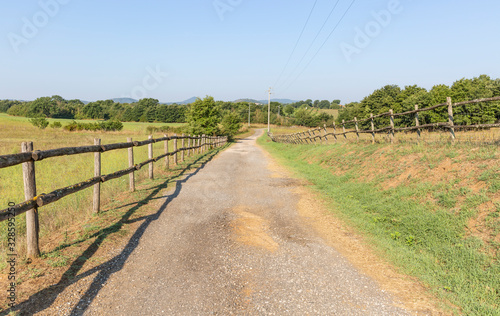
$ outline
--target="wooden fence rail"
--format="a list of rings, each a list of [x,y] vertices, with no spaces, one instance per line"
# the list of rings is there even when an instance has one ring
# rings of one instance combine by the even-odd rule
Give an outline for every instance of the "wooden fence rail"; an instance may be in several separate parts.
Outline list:
[[[120,143],[104,145],[100,145],[100,139],[95,139],[95,145],[89,146],[60,148],[42,151],[33,151],[33,142],[22,143],[22,153],[0,156],[0,168],[10,167],[19,164],[23,164],[23,172],[25,192],[25,201],[0,211],[0,222],[7,220],[12,217],[26,213],[27,247],[27,257],[38,257],[40,254],[38,240],[39,231],[38,222],[38,208],[55,202],[64,197],[94,186],[93,205],[94,212],[100,212],[100,184],[123,176],[130,175],[129,182],[130,190],[135,191],[135,179],[134,172],[141,169],[144,165],[149,165],[149,177],[153,179],[153,164],[161,159],[166,158],[165,166],[169,168],[168,157],[173,156],[175,165],[178,163],[178,153],[182,154],[182,162],[184,158],[184,152],[188,155],[193,154],[196,149],[200,154],[215,148],[223,146],[227,143],[227,137],[191,136],[168,136],[156,139],[151,136],[146,141],[132,141],[132,138],[128,138],[126,143]],[[36,195],[35,162],[45,159],[54,157],[79,154],[94,153],[94,177],[85,181],[69,186],[55,190],[51,193]],[[128,148],[129,168],[105,175],[101,175],[101,153],[108,151]],[[148,145],[148,160],[134,165],[133,147],[139,147]],[[165,141],[165,153],[154,157],[152,143]],[[174,140],[174,151],[168,151],[168,144],[170,140]],[[177,149],[177,142],[181,138],[183,147]],[[184,147],[185,139],[189,139],[188,146]]]
[[[359,120],[355,117],[352,121],[342,121],[342,132],[336,132],[337,125],[333,122],[333,132],[328,133],[326,126],[320,127],[299,133],[276,135],[269,133],[270,138],[274,142],[297,144],[307,144],[315,142],[319,139],[320,141],[327,140],[329,136],[333,136],[335,141],[337,141],[337,136],[343,136],[347,139],[347,134],[355,133],[359,141],[359,134],[368,133],[372,134],[372,143],[375,143],[375,133],[388,133],[392,144],[395,137],[395,132],[409,131],[416,130],[419,139],[421,130],[431,128],[448,128],[451,140],[455,141],[455,130],[462,129],[471,129],[500,127],[500,123],[488,124],[454,125],[453,107],[462,106],[484,102],[495,101],[500,101],[500,97],[486,98],[454,103],[451,102],[451,98],[447,97],[447,102],[428,107],[419,109],[415,104],[415,110],[399,113],[395,113],[391,110],[377,115],[370,114],[369,118]],[[440,122],[428,124],[420,124],[419,117],[420,112],[430,111],[447,106],[448,122]],[[396,117],[415,114],[415,126],[399,127],[395,128],[394,119]],[[391,125],[375,129],[374,118],[389,117]],[[359,130],[359,123],[370,121],[371,129],[363,130]],[[346,124],[354,124],[354,130],[346,130]]]

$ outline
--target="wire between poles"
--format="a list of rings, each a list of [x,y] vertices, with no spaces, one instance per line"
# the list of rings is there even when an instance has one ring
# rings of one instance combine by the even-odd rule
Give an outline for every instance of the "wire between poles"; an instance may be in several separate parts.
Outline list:
[[[305,23],[299,36],[291,53],[282,71],[278,77],[278,78],[273,86],[276,87],[277,84],[281,78],[290,62],[293,55],[304,32],[307,25],[311,17],[318,0],[316,0],[313,6]]]
[[[356,1],[357,0],[353,0],[340,19],[328,36],[310,60],[296,78],[288,85],[286,89],[281,92],[283,92],[287,91],[304,72],[312,62],[317,55],[324,46],[334,32],[340,24],[348,12]]]

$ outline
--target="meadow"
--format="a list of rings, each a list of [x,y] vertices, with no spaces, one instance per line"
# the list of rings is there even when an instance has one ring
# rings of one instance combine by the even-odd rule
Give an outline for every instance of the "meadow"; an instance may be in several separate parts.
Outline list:
[[[351,141],[341,140],[324,145],[297,145],[272,143],[266,135],[260,138],[258,142],[282,163],[290,168],[298,177],[306,179],[323,198],[334,216],[339,217],[364,236],[369,244],[403,272],[418,278],[439,298],[449,303],[445,304],[450,312],[471,315],[500,315],[500,211],[500,178],[499,147],[495,145],[481,145],[465,142],[450,145],[448,140],[416,144],[410,141],[391,145],[382,139],[373,144],[369,141],[356,142],[351,134]],[[274,129],[275,134],[287,133],[290,129]]]
[[[95,138],[100,138],[103,144],[126,142],[128,136],[136,140],[147,140],[146,127],[151,126],[163,126],[167,125],[177,127],[184,124],[141,123],[124,123],[124,130],[117,132],[71,132],[58,128],[47,128],[42,130],[32,125],[27,118],[9,116],[5,114],[0,114],[0,155],[13,154],[21,152],[21,143],[25,141],[33,141],[35,150],[44,150],[63,147],[93,145]],[[37,194],[45,193],[83,181],[93,177],[93,153],[52,158],[35,163],[37,187]],[[41,246],[43,251],[44,240],[50,237],[51,232],[62,230],[66,227],[92,216],[92,190],[88,189],[64,198],[57,202],[42,208],[39,213]],[[7,208],[9,202],[19,203],[25,200],[21,165],[0,169],[0,204],[2,209]],[[102,174],[108,174],[128,167],[127,150],[116,150],[102,154]],[[101,203],[104,205],[113,201],[113,197],[119,193],[128,190],[128,177],[123,177],[101,185]],[[24,216],[20,216],[17,225],[18,232],[17,251],[21,257],[25,253],[25,246],[24,237],[25,227]],[[134,155],[136,163],[148,160],[147,146],[134,148]],[[147,178],[147,167],[136,172],[136,181],[140,182]],[[0,268],[5,267],[5,245],[1,244],[0,249]],[[164,142],[154,144],[154,153],[164,153]],[[7,232],[3,222],[0,226],[0,235],[2,240],[6,240],[5,236]],[[74,120],[54,119],[49,119],[49,122],[60,121],[63,126]],[[164,133],[157,133],[154,137],[161,137]],[[164,165],[159,162],[156,166]]]

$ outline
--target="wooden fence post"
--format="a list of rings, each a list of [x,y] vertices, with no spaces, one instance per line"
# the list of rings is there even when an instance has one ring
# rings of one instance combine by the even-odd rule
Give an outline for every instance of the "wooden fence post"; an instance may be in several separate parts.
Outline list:
[[[165,154],[168,154],[169,152],[169,143],[168,145],[169,140],[165,140],[164,146]],[[169,157],[171,157],[167,155],[165,158],[165,168],[168,169],[169,169]],[[169,136],[165,134],[164,137],[168,137]]]
[[[394,141],[394,119],[393,110],[391,109],[389,110],[390,116],[390,124],[391,128],[390,135],[390,139],[391,145]]]
[[[201,140],[202,136],[200,135],[198,136],[197,145],[197,154],[201,154],[202,153],[201,148]]]
[[[334,121],[333,123],[333,134],[335,141],[336,142],[337,142],[336,129],[336,125]]]
[[[182,134],[181,147],[182,145],[181,151],[182,149],[181,154],[181,161],[184,162],[185,158],[185,149],[184,151],[185,145],[185,134]]]
[[[191,135],[188,134],[187,137],[188,137],[187,142],[187,148],[189,148],[191,147]],[[191,151],[190,149],[189,149],[187,151],[187,155],[189,158]]]
[[[453,110],[453,106],[452,102],[451,97],[447,97],[448,112],[449,126],[450,134],[452,143],[456,142],[455,141],[454,123]]]
[[[153,143],[150,143],[148,146],[148,159],[153,159]],[[153,167],[154,163],[152,162],[150,162],[149,165],[149,179],[154,179]],[[151,134],[148,138],[149,140],[153,139],[153,136]]]
[[[415,117],[416,127],[418,127],[420,126],[419,119],[419,115],[417,111],[415,114]],[[419,127],[417,130],[417,145],[420,141],[421,134],[421,130]],[[418,110],[419,107],[418,104],[415,104],[415,110]]]
[[[93,213],[99,213],[100,209],[100,188],[101,182],[94,184],[93,199]],[[94,153],[94,177],[100,177],[101,175],[101,152],[98,152]],[[101,145],[101,139],[95,138],[94,141],[94,145]]]
[[[175,153],[173,157],[174,159],[174,164],[177,165],[178,163],[178,157],[177,152],[178,148],[177,144],[178,140],[177,138],[177,134],[174,134],[175,139],[174,140],[174,145],[173,143],[174,148],[173,149]]]
[[[356,142],[359,142],[359,131],[358,122],[356,117],[354,117],[355,125],[357,139]]]
[[[204,133],[201,137],[200,142],[201,140],[201,144],[199,145],[201,145],[200,149],[202,154],[205,153],[205,135]]]
[[[343,135],[345,139],[347,138],[345,132],[346,134],[345,125],[345,120],[342,120],[343,133],[345,133]]]
[[[328,142],[327,133],[326,124],[323,125],[325,135],[324,136],[325,140],[325,144],[329,143]]]
[[[197,140],[195,135],[193,135],[192,146],[193,147],[192,151],[192,155],[195,155],[196,154],[195,150],[196,152],[196,144]]]
[[[37,258],[40,256],[39,241],[39,222],[37,207],[26,212],[26,225],[27,247],[27,256],[30,258]],[[36,188],[35,165],[34,161],[30,161],[22,164],[25,198],[27,200],[33,199],[36,195]],[[33,142],[22,142],[22,152],[33,152]]]
[[[129,174],[129,188],[131,192],[134,192],[135,190],[135,172],[133,172]],[[133,147],[129,147],[131,148],[128,148],[128,152],[129,168],[133,167],[134,165],[134,160]],[[127,142],[132,142],[132,138],[127,138]]]
[[[376,143],[375,142],[375,137],[374,126],[374,122],[373,113],[370,114],[371,125],[371,129],[372,133],[371,132],[372,138],[372,144]]]

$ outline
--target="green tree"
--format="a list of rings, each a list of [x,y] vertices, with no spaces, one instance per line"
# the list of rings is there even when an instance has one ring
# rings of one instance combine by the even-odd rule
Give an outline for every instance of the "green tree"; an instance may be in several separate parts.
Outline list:
[[[50,117],[51,113],[55,112],[56,104],[57,104],[55,99],[54,101],[51,97],[40,97],[42,98],[38,98],[30,103],[29,110],[28,114],[31,116],[38,116],[42,115],[45,117]]]
[[[222,123],[223,129],[222,131],[224,135],[228,136],[231,140],[233,136],[237,134],[241,127],[242,126],[241,119],[238,114],[233,112],[228,112],[222,119]]]
[[[82,111],[85,118],[92,119],[98,119],[103,118],[103,109],[101,106],[100,101],[96,101],[98,102],[93,102],[89,103],[83,107]]]
[[[295,109],[292,105],[288,104],[287,104],[283,110],[283,113],[287,116],[292,116],[294,113]]]
[[[203,99],[197,98],[197,100],[191,104],[186,116],[188,124],[188,128],[190,133],[197,135],[205,134],[206,135],[216,135],[220,132],[218,126],[221,121],[221,111],[219,107],[211,96],[207,96],[207,97]]]

